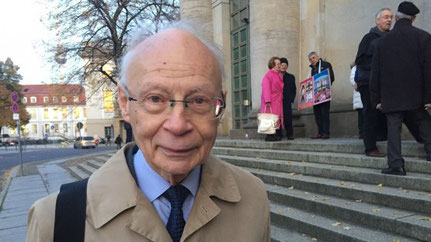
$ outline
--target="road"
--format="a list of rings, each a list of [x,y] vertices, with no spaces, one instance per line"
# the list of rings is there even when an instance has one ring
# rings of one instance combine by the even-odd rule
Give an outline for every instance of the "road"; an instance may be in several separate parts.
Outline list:
[[[100,145],[94,149],[73,149],[71,146],[63,148],[58,145],[37,145],[39,146],[32,145],[28,145],[23,151],[22,155],[23,157],[23,164],[28,163],[40,161],[59,159],[64,158],[95,153],[102,151],[110,150],[114,150],[117,148],[114,145],[110,146]],[[19,151],[14,147],[8,147],[7,150],[3,147],[0,147],[0,180],[3,176],[4,172],[9,169],[20,164]]]

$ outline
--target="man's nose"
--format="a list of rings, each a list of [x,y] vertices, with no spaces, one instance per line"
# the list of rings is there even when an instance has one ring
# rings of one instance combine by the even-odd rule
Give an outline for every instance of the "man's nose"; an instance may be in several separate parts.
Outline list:
[[[190,115],[187,114],[187,108],[185,108],[183,103],[174,103],[177,104],[172,106],[174,107],[170,107],[171,109],[169,113],[167,114],[168,116],[163,125],[164,128],[175,135],[181,135],[186,133],[190,131],[193,127],[188,118]]]

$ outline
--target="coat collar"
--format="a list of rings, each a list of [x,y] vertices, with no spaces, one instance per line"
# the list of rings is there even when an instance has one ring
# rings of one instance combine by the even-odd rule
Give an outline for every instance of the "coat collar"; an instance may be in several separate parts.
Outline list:
[[[412,26],[412,23],[414,23],[410,20],[405,18],[401,18],[403,19],[399,19],[398,22],[397,20],[394,26],[394,29],[399,27],[400,26]]]
[[[132,230],[154,241],[169,241],[169,235],[162,222],[161,219],[153,219],[158,216],[152,205],[139,189],[127,166],[125,154],[125,150],[130,148],[135,144],[127,144],[112,157],[98,170],[90,177],[88,185],[87,206],[87,217],[92,223],[96,229],[100,228],[125,210],[132,208],[134,209],[127,225]],[[229,165],[210,154],[207,160],[202,166],[201,177],[201,182],[183,234],[183,239],[187,238],[199,229],[204,226],[218,215],[221,210],[213,200],[214,197],[227,202],[235,203],[241,200],[240,192]]]

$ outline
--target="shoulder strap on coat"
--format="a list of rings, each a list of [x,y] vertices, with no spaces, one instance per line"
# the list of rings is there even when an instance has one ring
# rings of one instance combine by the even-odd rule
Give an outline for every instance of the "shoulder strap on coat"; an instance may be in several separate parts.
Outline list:
[[[88,178],[82,180],[62,185],[59,193],[57,197],[55,214],[54,237],[54,242],[84,242],[86,211],[86,195]]]

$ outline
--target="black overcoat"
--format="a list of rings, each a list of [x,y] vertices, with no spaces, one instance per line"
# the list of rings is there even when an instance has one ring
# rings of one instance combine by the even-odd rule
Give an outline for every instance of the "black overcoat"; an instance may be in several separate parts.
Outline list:
[[[431,102],[431,34],[412,26],[412,21],[405,19],[400,19],[395,24],[393,30],[381,39],[375,52],[373,57],[371,74],[370,87],[371,102],[375,107],[378,103],[382,103],[382,112],[386,113],[412,110],[416,110]]]
[[[283,104],[286,105],[288,104],[289,105],[294,102],[296,95],[296,91],[295,76],[287,72],[283,74],[283,80],[284,84],[283,89]]]

